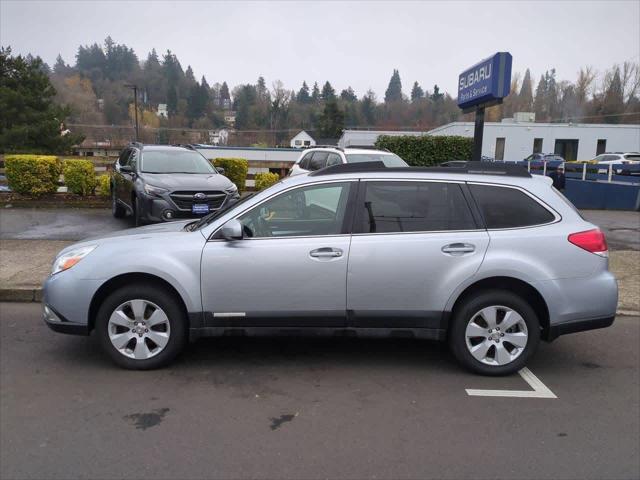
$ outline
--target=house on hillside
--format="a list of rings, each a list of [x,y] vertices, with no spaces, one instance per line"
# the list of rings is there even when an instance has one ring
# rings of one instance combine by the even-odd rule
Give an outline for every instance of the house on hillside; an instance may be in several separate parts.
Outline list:
[[[302,130],[291,139],[290,144],[291,148],[306,148],[315,146],[316,142],[314,138],[306,132],[307,131]]]
[[[158,105],[157,114],[155,114],[159,117],[168,118],[168,111],[167,104],[160,104]]]

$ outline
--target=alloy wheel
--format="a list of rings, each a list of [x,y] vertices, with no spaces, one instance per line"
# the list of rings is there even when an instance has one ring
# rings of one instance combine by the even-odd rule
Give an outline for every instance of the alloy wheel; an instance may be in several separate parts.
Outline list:
[[[467,324],[465,332],[466,346],[473,357],[484,364],[494,366],[502,366],[511,363],[523,353],[527,345],[528,339],[528,332],[525,320],[519,313],[509,307],[496,305],[485,307],[472,316]]]
[[[170,324],[168,316],[159,306],[147,300],[141,299],[134,299],[121,304],[112,313],[108,322],[108,333],[110,341],[116,350],[124,356],[138,360],[146,360],[159,354],[166,346],[170,337]]]

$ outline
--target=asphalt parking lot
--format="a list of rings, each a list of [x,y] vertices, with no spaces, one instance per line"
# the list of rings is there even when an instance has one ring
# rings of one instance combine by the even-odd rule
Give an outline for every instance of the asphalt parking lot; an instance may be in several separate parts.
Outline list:
[[[550,344],[543,344],[528,368],[556,398],[469,396],[466,389],[535,391],[522,377],[484,378],[461,371],[442,344],[410,340],[208,338],[191,345],[171,368],[150,372],[133,372],[116,369],[100,352],[95,338],[65,336],[50,332],[41,321],[39,304],[0,304],[0,478],[13,478],[395,478],[640,478],[640,356],[640,318],[620,316],[611,328],[563,337]]]

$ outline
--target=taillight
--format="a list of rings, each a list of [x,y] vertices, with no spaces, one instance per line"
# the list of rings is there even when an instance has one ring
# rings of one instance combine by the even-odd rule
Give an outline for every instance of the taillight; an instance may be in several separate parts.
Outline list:
[[[591,253],[604,257],[608,257],[608,246],[603,232],[598,229],[594,229],[586,231],[574,233],[568,236],[568,241],[573,244]]]

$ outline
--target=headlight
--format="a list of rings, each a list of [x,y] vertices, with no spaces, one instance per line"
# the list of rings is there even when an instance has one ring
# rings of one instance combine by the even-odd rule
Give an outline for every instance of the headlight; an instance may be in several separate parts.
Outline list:
[[[64,254],[58,257],[54,262],[52,268],[52,275],[68,269],[75,265],[97,247],[97,245],[90,245],[75,249]]]
[[[169,191],[168,190],[163,188],[158,187],[147,184],[144,185],[144,190],[148,195],[155,196],[160,196],[165,193]]]
[[[225,191],[226,193],[231,194],[236,193],[238,190],[237,186],[234,184],[232,184],[232,185],[226,188]]]

